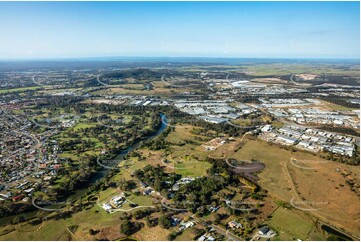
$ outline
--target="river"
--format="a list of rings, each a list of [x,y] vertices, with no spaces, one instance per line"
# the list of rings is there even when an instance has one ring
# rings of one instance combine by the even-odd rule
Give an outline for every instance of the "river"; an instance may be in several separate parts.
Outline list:
[[[138,142],[130,146],[126,149],[121,151],[114,159],[115,160],[119,160],[120,163],[128,153],[136,149],[140,146],[141,143],[154,138],[161,134],[166,128],[167,126],[165,123],[167,123],[167,118],[164,113],[160,113],[161,120],[163,120],[159,129],[145,139],[141,140]],[[85,194],[88,190],[88,187],[93,184],[100,179],[106,176],[111,170],[112,169],[108,169],[104,168],[95,173],[90,180],[87,185],[82,188],[76,190],[74,194],[69,196],[67,200],[74,200],[80,197]]]

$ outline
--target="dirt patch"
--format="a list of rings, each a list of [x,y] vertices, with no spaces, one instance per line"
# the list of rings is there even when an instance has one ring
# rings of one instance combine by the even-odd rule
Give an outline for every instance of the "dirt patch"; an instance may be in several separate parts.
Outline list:
[[[214,150],[218,148],[224,144],[225,144],[226,140],[223,138],[218,137],[216,138],[211,140],[207,142],[202,145],[201,146],[206,150]]]
[[[294,76],[297,77],[303,80],[308,81],[313,80],[319,77],[319,75],[311,74],[298,74]]]
[[[255,78],[250,81],[254,82],[268,84],[287,84],[287,82],[288,81],[277,78]]]
[[[307,209],[315,209],[314,213],[339,226],[352,231],[354,233],[359,235],[359,214],[360,208],[359,197],[356,191],[352,191],[350,187],[346,184],[347,178],[342,175],[340,168],[345,169],[355,174],[358,178],[353,180],[359,181],[359,173],[357,167],[347,167],[346,165],[333,162],[329,162],[317,167],[317,169],[301,169],[295,166],[289,165],[289,170],[295,185],[295,189],[302,201],[300,203],[300,207],[307,207]]]
[[[121,233],[120,230],[120,226],[118,225],[115,225],[100,229],[99,233],[94,237],[98,240],[109,240],[113,241],[118,239],[120,238],[127,237]]]
[[[167,237],[169,233],[170,232],[166,229],[161,228],[160,226],[155,226],[157,227],[148,228],[150,227],[145,227],[140,231],[134,235],[134,239],[135,238],[140,241],[163,241],[167,240]]]

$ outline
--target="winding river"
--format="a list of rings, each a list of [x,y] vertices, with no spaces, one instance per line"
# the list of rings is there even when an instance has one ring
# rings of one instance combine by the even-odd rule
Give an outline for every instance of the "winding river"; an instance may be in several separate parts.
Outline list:
[[[158,136],[165,130],[167,126],[165,123],[167,123],[167,118],[165,114],[161,113],[160,114],[161,120],[165,120],[161,124],[157,131],[156,131],[152,134],[130,146],[126,149],[121,151],[114,159],[115,160],[119,160],[119,164],[122,161],[127,154],[136,149],[141,145],[141,142],[144,142],[154,138]],[[93,184],[100,179],[106,176],[111,170],[112,169],[108,169],[104,168],[94,174],[88,183],[84,188],[77,189],[74,194],[68,197],[68,200],[74,200],[80,197],[85,194],[88,190],[88,187]]]

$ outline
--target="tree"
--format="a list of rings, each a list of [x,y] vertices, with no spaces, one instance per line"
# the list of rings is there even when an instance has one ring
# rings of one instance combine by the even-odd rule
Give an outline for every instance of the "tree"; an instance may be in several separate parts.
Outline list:
[[[145,219],[146,223],[148,227],[154,227],[158,225],[158,221],[157,219],[153,219],[149,216],[148,215]]]
[[[219,224],[221,219],[220,215],[217,213],[215,213],[214,216],[214,222],[215,224]]]
[[[173,232],[171,233],[167,236],[167,239],[170,241],[172,241],[177,237],[178,233],[179,232]]]
[[[141,223],[135,222],[134,223],[128,220],[128,221],[123,222],[120,227],[121,233],[122,233],[126,235],[130,235],[135,233],[141,229],[142,225]]]
[[[90,229],[89,228],[89,233],[90,235],[94,235],[98,233],[99,231],[98,230]]]
[[[122,233],[126,235],[131,235],[133,232],[133,226],[132,222],[128,221],[125,221],[125,222],[121,224],[120,228]]]
[[[166,229],[170,228],[172,225],[172,221],[170,217],[166,215],[162,215],[159,219],[159,222],[162,227]]]
[[[121,212],[119,219],[122,220],[130,220],[132,216],[131,214],[129,215],[128,213],[124,212],[122,214]]]

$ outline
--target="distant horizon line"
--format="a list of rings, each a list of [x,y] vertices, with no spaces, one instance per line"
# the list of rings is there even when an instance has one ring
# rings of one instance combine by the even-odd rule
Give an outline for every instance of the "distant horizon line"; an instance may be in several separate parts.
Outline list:
[[[117,60],[132,59],[214,59],[212,60],[221,59],[241,59],[266,60],[264,59],[271,60],[331,60],[343,60],[356,61],[360,62],[360,58],[338,57],[279,57],[225,57],[221,56],[217,57],[213,56],[214,57],[202,56],[144,56],[94,56],[92,57],[30,57],[0,58],[0,61],[57,61],[61,60],[65,61],[76,60],[90,60],[103,59],[114,60],[119,59]]]

